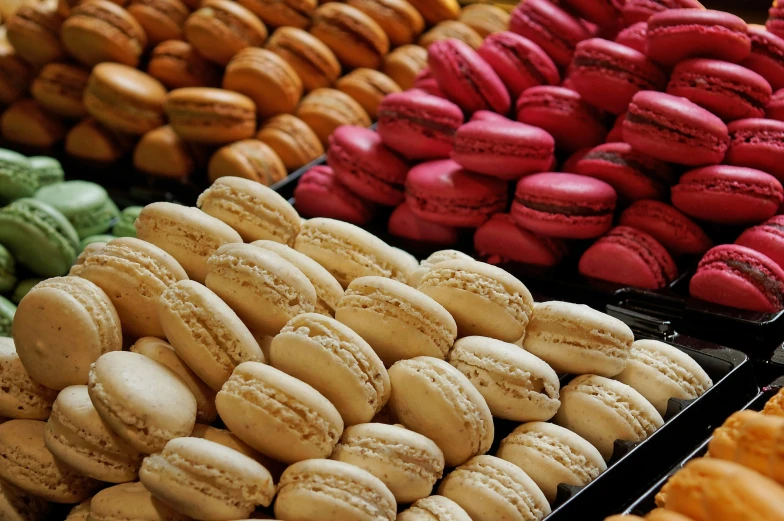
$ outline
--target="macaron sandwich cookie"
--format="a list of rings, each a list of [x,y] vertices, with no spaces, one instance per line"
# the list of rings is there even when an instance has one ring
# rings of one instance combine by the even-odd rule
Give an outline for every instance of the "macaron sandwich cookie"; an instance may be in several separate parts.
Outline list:
[[[110,229],[113,221],[119,216],[119,211],[104,188],[97,184],[83,181],[69,181],[43,187],[36,192],[35,199],[43,202],[58,210],[70,221],[80,238],[103,233]]]
[[[367,223],[372,217],[374,213],[374,205],[354,193],[338,181],[332,168],[325,165],[319,165],[311,168],[301,176],[294,191],[295,207],[300,214],[305,217],[319,217],[335,219],[360,226]]]
[[[183,138],[194,142],[212,144],[221,144],[252,137],[256,129],[256,107],[252,100],[243,94],[215,88],[190,87],[178,89],[169,92],[164,107],[165,112],[173,129]]]
[[[0,384],[9,390],[0,396],[0,416],[8,418],[46,420],[50,415],[57,392],[42,385],[32,379],[24,368],[17,353],[13,340],[7,337],[0,337],[0,379]]]
[[[11,202],[19,198],[32,196],[38,188],[35,175],[32,169],[32,165],[27,157],[23,155],[10,150],[0,149],[0,198],[4,202]]]
[[[780,163],[779,145],[784,138],[784,122],[771,119],[752,118],[733,121],[728,126],[730,137],[730,142],[725,159],[727,164],[752,168],[771,174],[780,180],[784,180],[784,166]]]
[[[323,42],[330,48],[341,63],[348,68],[357,68],[364,67],[376,69],[381,65],[383,57],[389,51],[389,40],[383,30],[373,19],[351,5],[336,3],[327,3],[314,11],[311,18],[310,33]]]
[[[565,67],[570,63],[577,43],[590,37],[590,33],[587,28],[576,18],[559,7],[546,0],[534,0],[520,3],[512,13],[509,25],[511,31],[529,39],[541,47],[553,60],[559,67]]]
[[[784,217],[777,215],[763,223],[747,229],[736,239],[735,244],[752,249],[765,255],[775,262],[780,266],[784,265]]]
[[[702,229],[692,220],[675,208],[663,202],[647,200],[642,200],[634,203],[622,212],[620,218],[620,225],[630,227],[647,233],[662,245],[674,256],[685,254],[702,254],[712,246],[712,241]]]
[[[9,251],[4,246],[0,245],[0,292],[4,293],[13,290],[17,284],[16,267],[16,261]]]
[[[447,521],[470,521],[471,519],[462,507],[450,499],[439,495],[433,495],[415,502],[407,509],[398,514],[397,521],[426,521],[435,517]]]

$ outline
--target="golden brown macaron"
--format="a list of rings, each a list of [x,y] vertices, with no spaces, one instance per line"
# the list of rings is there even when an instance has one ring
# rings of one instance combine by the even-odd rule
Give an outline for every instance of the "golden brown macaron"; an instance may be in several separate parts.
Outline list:
[[[56,10],[42,3],[38,5],[22,5],[12,17],[7,21],[7,38],[21,58],[34,65],[40,66],[65,57],[65,51],[58,37],[63,18]]]
[[[4,45],[0,45],[0,103],[7,105],[21,98],[26,92],[30,84],[33,75],[32,69],[16,52],[6,41]],[[4,33],[3,28],[0,26],[0,34]]]
[[[203,57],[187,42],[176,40],[170,40],[158,44],[152,51],[148,65],[147,72],[170,89],[189,87],[216,87],[220,84],[221,72],[217,66]]]
[[[136,146],[133,155],[133,164],[138,170],[154,176],[173,178],[181,178],[186,177],[194,171],[194,162],[187,144],[168,124],[145,133]]]
[[[236,54],[229,63],[226,69],[223,80],[223,88],[241,93],[253,100],[259,117],[265,118],[280,114],[293,112],[299,102],[303,92],[302,82],[295,70],[280,56],[269,50],[258,48],[247,48]]]
[[[105,127],[90,116],[80,121],[67,133],[65,141],[65,150],[68,155],[81,159],[101,163],[111,163],[123,156],[132,147],[132,140],[130,136],[120,134]]]
[[[284,164],[273,150],[266,144],[256,139],[246,139],[225,146],[215,152],[208,165],[208,176],[211,183],[222,177],[239,177],[259,182],[266,186],[270,186],[286,177],[287,171]]]
[[[67,129],[63,122],[57,117],[44,109],[38,102],[32,99],[22,99],[11,104],[0,117],[0,129],[5,138],[20,144],[35,147],[45,148],[53,145],[65,136]]]
[[[392,47],[413,43],[424,29],[424,20],[419,12],[406,0],[347,0],[347,4],[358,9],[376,21],[387,35]]]
[[[83,94],[86,87],[90,73],[82,67],[63,63],[50,63],[43,67],[34,81],[31,88],[31,94],[44,108],[57,115],[68,118],[82,118],[86,113],[83,102]]]
[[[742,428],[739,436],[737,449],[734,455],[733,461],[767,476],[780,483],[784,483],[784,452],[780,448],[784,439],[784,418],[759,414],[751,419]]]
[[[204,0],[200,8],[192,13],[185,22],[184,33],[187,40],[201,54],[209,60],[223,66],[227,65],[233,56],[244,48],[261,46],[267,38],[268,34],[266,27],[262,21],[250,11],[238,3],[227,0]]]
[[[290,172],[302,167],[324,154],[324,149],[318,137],[306,123],[295,116],[288,114],[281,114],[263,122],[256,138],[270,146],[282,161],[286,168]]]
[[[335,54],[320,40],[304,30],[292,27],[281,27],[274,32],[267,43],[266,48],[282,57],[296,72],[302,81],[305,92],[331,86],[341,73],[341,67]]]
[[[241,94],[221,89],[195,87],[178,89],[170,92],[165,105],[165,111],[171,126],[183,139],[200,143],[222,144],[252,137],[256,129],[256,107],[251,99]]]
[[[422,47],[427,48],[434,42],[447,39],[455,39],[460,40],[467,44],[475,50],[482,45],[483,39],[477,32],[467,25],[461,22],[452,20],[448,20],[438,24],[427,32],[419,39],[419,43]]]
[[[306,96],[300,104],[295,115],[311,127],[321,141],[322,145],[326,148],[330,136],[336,128],[342,125],[355,125],[365,127],[370,126],[371,120],[361,105],[348,95],[338,90],[332,89],[317,89]]]
[[[708,453],[711,457],[733,461],[738,445],[738,440],[743,426],[756,416],[760,415],[759,411],[743,410],[735,413],[728,417],[722,425],[714,431],[713,436],[708,447]]]
[[[363,107],[372,120],[377,119],[378,108],[381,102],[386,95],[396,92],[400,92],[401,88],[388,75],[373,69],[361,68],[355,70],[339,79],[335,85],[337,89],[349,95]]]
[[[414,8],[418,10],[428,24],[433,25],[446,20],[454,20],[459,16],[460,10],[460,6],[457,0],[407,0],[412,4]]]
[[[321,6],[314,11],[309,32],[322,41],[332,50],[343,65],[349,68],[365,67],[378,69],[389,49],[389,39],[381,27],[371,18],[359,10],[351,6],[335,2],[331,2]]]
[[[318,7],[318,0],[239,0],[239,3],[254,13],[266,24],[272,27],[280,27],[289,26],[304,29],[309,25],[312,12]]]
[[[489,4],[474,4],[463,7],[458,20],[470,27],[475,31],[483,38],[493,33],[507,31],[511,14],[497,6]]]
[[[125,65],[114,63],[101,63],[93,68],[84,95],[84,107],[90,115],[107,127],[125,133],[139,135],[163,125],[163,106],[166,100],[166,89],[161,83],[146,73]]]
[[[403,46],[394,50],[385,57],[382,71],[400,86],[401,89],[406,90],[412,88],[416,77],[421,71],[427,67],[427,61],[428,55],[427,50],[420,46],[411,44]]]
[[[779,416],[784,417],[784,388],[779,390],[776,395],[771,398],[765,405],[762,412],[763,414],[768,415]]]
[[[181,39],[183,35],[183,26],[191,11],[179,0],[132,0],[126,9],[136,19],[143,28],[150,44],[154,45],[163,41]]]
[[[139,59],[147,44],[147,37],[141,25],[122,7],[108,0],[89,0],[81,3],[72,9],[70,16],[63,22],[60,35],[63,44],[70,55],[87,66],[91,67],[105,61],[117,62],[134,67],[138,65]]]

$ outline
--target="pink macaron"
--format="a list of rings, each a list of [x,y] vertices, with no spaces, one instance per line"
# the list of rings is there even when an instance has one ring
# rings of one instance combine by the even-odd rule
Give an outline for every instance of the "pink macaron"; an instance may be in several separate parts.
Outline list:
[[[762,28],[749,27],[748,32],[752,45],[750,55],[739,64],[757,73],[766,79],[774,90],[784,87],[784,39]]]
[[[617,226],[600,238],[583,253],[578,264],[579,273],[585,276],[622,285],[651,289],[659,289],[671,283],[678,275],[677,267],[672,257],[662,245],[647,233],[627,226]]]
[[[338,181],[332,169],[327,166],[316,166],[304,173],[300,178],[294,191],[295,207],[300,214],[306,217],[326,217],[345,221],[358,225],[364,225],[371,219],[374,213],[374,206],[369,202],[356,195]]]
[[[621,3],[616,0],[564,0],[565,4],[579,16],[583,19],[599,26],[610,28],[616,25],[620,16],[620,11],[618,7]]]
[[[430,245],[449,246],[458,242],[459,236],[457,228],[425,220],[417,216],[412,210],[407,200],[397,207],[391,214],[387,225],[389,234],[393,236]]]
[[[708,250],[713,244],[711,240],[703,230],[693,221],[674,207],[660,201],[642,200],[634,203],[622,212],[619,222],[621,225],[631,227],[642,231],[653,237],[673,255],[694,255],[701,254]]]
[[[626,0],[620,2],[623,21],[626,26],[641,22],[645,22],[653,15],[657,13],[672,9],[685,9],[689,8],[704,9],[698,0]]]
[[[478,227],[494,214],[503,211],[506,207],[508,197],[507,183],[502,180],[469,172],[452,160],[441,160],[419,164],[410,170],[405,184],[407,200],[414,214],[425,220],[450,226],[461,227]]]
[[[782,88],[773,93],[769,102],[765,109],[766,117],[773,120],[784,121],[784,88]]]
[[[461,109],[451,101],[415,90],[386,95],[379,106],[378,115],[377,131],[385,145],[409,159],[417,160],[448,158],[453,146],[454,135],[464,119]]]
[[[743,119],[732,122],[728,126],[730,141],[725,160],[727,164],[758,169],[775,176],[780,182],[784,180],[784,122],[771,119]]]
[[[509,24],[509,30],[527,38],[535,43],[545,51],[558,66],[565,67],[570,63],[576,46],[581,41],[589,38],[593,35],[579,19],[547,0],[527,0],[519,3],[512,13]]]
[[[644,22],[638,22],[627,27],[619,32],[615,39],[615,42],[621,44],[645,54],[647,43],[647,23],[643,21]]]
[[[560,81],[560,75],[556,66],[550,58],[537,44],[526,38],[510,31],[505,31],[489,35],[478,50],[479,55],[491,66],[501,79],[511,94],[513,99],[517,99],[524,90],[531,87],[541,85],[558,85]]]
[[[606,143],[619,142],[623,142],[623,124],[626,117],[626,112],[624,112],[617,116],[617,117],[605,140]]]
[[[507,124],[513,121],[504,116],[494,112],[485,110],[481,110],[474,113],[471,117],[469,121],[473,122],[476,121],[492,121],[505,123]]]
[[[722,120],[705,109],[683,98],[652,91],[641,91],[633,97],[623,124],[623,139],[639,151],[661,160],[686,165],[695,165],[715,164],[721,162],[725,154],[729,138],[727,128]]]
[[[759,223],[775,215],[784,198],[784,190],[780,182],[771,175],[755,169],[726,165],[716,165],[692,170],[683,175],[678,184],[671,189],[673,205],[686,214],[697,219],[718,223],[740,225],[745,225]]]
[[[501,114],[507,114],[511,106],[511,98],[503,82],[489,64],[473,49],[468,44],[456,39],[447,39],[432,43],[428,49],[428,63],[432,74],[444,94],[466,112],[471,113],[480,110],[492,110]]]
[[[545,171],[553,164],[555,143],[553,137],[542,129],[518,122],[482,121],[472,121],[461,126],[456,133],[452,155],[452,159],[468,170],[506,180],[515,180],[525,175]]]
[[[696,272],[690,282],[689,290],[693,297],[724,306],[767,313],[773,313],[784,309],[784,270],[775,262],[764,254],[743,246],[726,244],[715,247],[707,252],[700,262]]]
[[[476,230],[474,237],[474,248],[478,254],[490,264],[498,264],[506,262],[515,262],[545,266],[557,265],[568,251],[567,243],[562,240],[533,233],[516,225],[510,214],[506,213],[500,213],[494,215],[485,223]]]
[[[445,94],[441,90],[429,67],[424,67],[415,77],[412,88],[416,89],[428,94],[442,98],[445,98]]]
[[[584,157],[594,148],[585,148],[577,151],[572,154],[568,157],[563,162],[558,170],[559,172],[570,173],[577,173],[577,166],[582,159]]]
[[[773,2],[773,6],[768,10],[768,18],[766,22],[766,29],[773,34],[778,36],[784,38],[784,7],[777,5],[777,2]]]
[[[611,226],[617,198],[615,191],[609,184],[594,178],[568,173],[555,173],[549,172],[536,174],[522,178],[517,184],[514,201],[511,210],[512,217],[519,226],[539,234],[554,237],[580,239],[597,237],[606,232]]]
[[[735,242],[735,244],[747,247],[762,253],[771,259],[784,269],[784,215],[776,215],[763,223],[745,230],[738,238]]]

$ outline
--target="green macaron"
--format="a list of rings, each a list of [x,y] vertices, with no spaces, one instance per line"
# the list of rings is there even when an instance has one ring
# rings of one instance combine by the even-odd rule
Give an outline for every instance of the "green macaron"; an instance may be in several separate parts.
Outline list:
[[[131,206],[122,210],[119,220],[112,230],[113,235],[120,237],[136,237],[136,233],[135,222],[139,215],[143,207],[139,206]]]
[[[18,304],[31,289],[37,284],[47,279],[37,278],[27,278],[29,279],[24,279],[18,282],[12,294],[11,299],[14,303]]]
[[[8,249],[0,244],[0,293],[6,292],[12,289],[16,283],[16,272],[15,265],[16,263],[14,258],[8,250]]]
[[[0,337],[12,337],[12,328],[13,320],[16,310],[16,306],[10,301],[4,297],[0,296]]]
[[[80,251],[84,250],[89,244],[98,243],[107,243],[112,240],[118,238],[114,235],[108,234],[99,234],[97,235],[93,235],[86,237],[80,241]]]
[[[0,201],[5,202],[10,202],[23,197],[31,197],[39,187],[38,177],[34,171],[28,158],[21,154],[5,149],[0,149]]]
[[[108,231],[119,214],[118,209],[104,188],[97,184],[84,181],[70,181],[43,187],[37,191],[34,197],[38,200],[50,205],[62,213],[72,223],[80,238],[103,233]]]
[[[36,199],[21,198],[0,210],[0,244],[4,244],[16,259],[17,263],[25,267],[35,274],[44,277],[51,277],[65,275],[75,261],[79,250],[79,238],[72,224],[56,209]]]
[[[28,158],[34,173],[37,176],[38,186],[41,187],[64,182],[64,171],[59,161],[53,158],[44,156],[32,156]]]

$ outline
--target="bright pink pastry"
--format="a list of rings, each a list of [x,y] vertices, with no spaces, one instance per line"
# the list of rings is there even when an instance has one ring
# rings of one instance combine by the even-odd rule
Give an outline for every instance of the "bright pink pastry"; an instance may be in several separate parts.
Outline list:
[[[679,63],[672,72],[666,93],[684,97],[708,110],[725,121],[733,121],[737,119],[763,117],[765,107],[769,101],[772,93],[770,84],[760,75],[742,66],[723,61],[708,59],[691,59]]]
[[[474,236],[474,250],[490,264],[498,264],[510,261],[545,266],[557,265],[568,251],[568,247],[564,241],[550,237],[539,235],[519,227],[515,223],[510,214],[504,213],[492,215],[491,219],[477,229]]]
[[[491,111],[482,110],[476,112],[471,116],[470,120],[471,122],[478,121],[494,121],[506,123],[513,121],[506,117]]]
[[[557,149],[570,153],[585,148],[589,148],[602,143],[608,131],[603,125],[599,111],[587,103],[577,92],[563,87],[547,86],[531,87],[522,93],[517,102],[517,120],[543,129],[554,137]]]
[[[361,198],[337,181],[332,169],[327,166],[316,166],[304,173],[300,178],[294,191],[295,207],[302,216],[309,217],[326,217],[345,221],[358,225],[364,225],[372,218],[374,211],[373,204]]]
[[[769,10],[766,25],[767,30],[773,34],[778,36],[784,38],[784,7],[780,6],[777,2],[773,2],[773,6]]]
[[[674,207],[660,201],[644,200],[634,203],[622,212],[619,223],[624,226],[635,228],[649,234],[667,249],[672,255],[681,255],[685,254],[694,255],[701,254],[708,250],[713,244],[711,240],[703,230],[694,222]]]
[[[429,95],[416,90],[386,95],[379,107],[377,131],[385,145],[409,159],[419,160],[445,158],[449,156],[452,149],[455,133],[463,121],[463,114],[459,107],[445,99]]]
[[[775,176],[780,182],[784,181],[784,122],[771,119],[744,119],[732,122],[728,126],[730,141],[725,160],[727,164],[758,169]]]
[[[442,160],[419,164],[410,170],[405,184],[406,198],[414,214],[425,220],[450,226],[461,227],[477,227],[484,223],[490,216],[505,209],[507,202],[507,183],[502,180],[476,174],[466,170],[452,160]]]
[[[780,182],[771,175],[755,169],[726,165],[718,165],[692,170],[683,175],[678,184],[672,187],[672,201],[674,206],[689,216],[706,221],[726,224],[745,225],[759,223],[775,215],[784,198],[784,190]]]
[[[466,43],[455,39],[448,39],[435,42],[428,49],[428,63],[432,74],[444,94],[466,112],[471,113],[480,110],[492,110],[501,114],[507,114],[511,106],[511,98],[504,84],[490,65]]]
[[[593,148],[585,148],[579,150],[575,152],[564,161],[559,170],[559,172],[570,173],[577,173],[576,171],[577,165],[583,157],[589,153]]]
[[[729,138],[727,128],[721,119],[699,106],[683,98],[652,91],[643,91],[636,94],[630,104],[623,125],[623,139],[638,150],[661,160],[686,165],[694,165],[715,164],[721,162],[725,154]]]
[[[394,236],[410,240],[438,246],[449,246],[458,242],[459,236],[458,229],[454,227],[428,221],[417,216],[412,210],[410,204],[406,201],[397,207],[390,216],[388,223],[388,232]]]
[[[548,170],[554,159],[554,141],[551,135],[539,128],[517,122],[483,121],[473,121],[465,124],[459,128],[455,136],[454,149],[451,155],[452,159],[468,170],[506,180],[515,180],[525,175]]]
[[[766,108],[766,117],[775,120],[784,121],[784,87],[774,92]]]
[[[441,90],[438,85],[438,83],[433,76],[429,67],[426,67],[416,75],[412,88],[417,89],[431,95],[443,98],[445,98],[445,94]]]
[[[647,43],[646,54],[653,59],[665,65],[672,66],[683,60],[695,57],[712,58],[736,63],[746,58],[752,49],[746,22],[734,15],[722,11],[689,9],[672,9],[655,14],[648,19]]]
[[[645,54],[647,43],[647,23],[643,21],[629,26],[619,32],[615,39],[615,42],[621,44]]]
[[[749,26],[748,32],[751,42],[751,54],[739,64],[759,74],[766,79],[774,90],[784,87],[784,39],[762,28]]]
[[[762,253],[777,263],[780,267],[784,268],[784,215],[776,215],[767,221],[744,231],[735,242],[735,244],[747,247]]]
[[[627,226],[617,226],[600,238],[582,254],[578,267],[579,273],[585,276],[622,285],[651,289],[659,289],[671,283],[679,274],[674,260],[663,246],[647,233]]]
[[[623,124],[626,117],[626,112],[622,112],[616,119],[612,127],[605,140],[606,143],[617,142],[623,142]]]
[[[614,0],[564,0],[565,4],[579,15],[580,17],[601,27],[612,27],[616,24],[620,16],[620,12],[618,8],[618,2]]]
[[[626,0],[620,2],[623,20],[627,26],[640,22],[644,22],[648,20],[651,15],[667,10],[672,9],[693,8],[704,9],[698,0]]]
[[[777,263],[763,254],[749,248],[737,245],[720,245],[708,251],[700,262],[697,270],[690,282],[690,293],[693,297],[725,306],[767,313],[773,313],[784,309],[784,272]]]
[[[404,199],[403,185],[409,168],[408,164],[384,145],[379,135],[374,131],[363,127],[344,125],[336,129],[330,137],[327,158],[328,164],[333,170],[339,181],[357,194],[378,204],[394,206],[401,203]]]
[[[536,174],[522,178],[517,185],[511,215],[519,226],[536,233],[552,237],[582,239],[597,237],[606,232],[611,226],[617,198],[615,191],[610,185],[597,179],[569,173],[555,173],[549,172]]]
[[[558,85],[560,81],[560,75],[556,66],[547,54],[536,44],[530,40],[515,33],[507,31],[492,34],[486,37],[482,45],[478,50],[479,55],[491,66],[501,79],[515,100],[527,88],[540,85]]]

